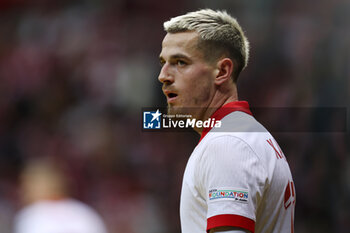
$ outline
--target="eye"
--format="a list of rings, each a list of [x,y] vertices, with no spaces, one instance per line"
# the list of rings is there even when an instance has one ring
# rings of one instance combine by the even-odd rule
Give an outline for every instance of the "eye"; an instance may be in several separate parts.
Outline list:
[[[188,64],[184,61],[182,60],[181,60],[177,60],[177,63],[175,63],[179,66],[184,66]]]
[[[159,63],[161,67],[163,67],[165,63],[165,61],[164,60],[160,60]]]

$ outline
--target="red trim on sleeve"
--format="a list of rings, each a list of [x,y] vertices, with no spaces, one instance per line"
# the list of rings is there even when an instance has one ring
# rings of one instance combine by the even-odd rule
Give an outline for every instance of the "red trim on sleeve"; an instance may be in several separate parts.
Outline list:
[[[254,233],[255,229],[255,223],[256,222],[251,219],[238,215],[228,214],[224,214],[222,215],[218,215],[208,218],[207,223],[207,233],[211,229],[218,227],[229,226],[242,228],[248,230],[253,233]]]
[[[246,113],[250,115],[252,115],[251,111],[250,111],[248,102],[246,101],[235,101],[226,104],[216,110],[210,118],[217,120],[221,120],[223,118],[227,115],[231,113],[236,111],[240,111]],[[202,132],[201,137],[199,141],[199,143],[212,128],[208,127],[209,128],[204,128]]]

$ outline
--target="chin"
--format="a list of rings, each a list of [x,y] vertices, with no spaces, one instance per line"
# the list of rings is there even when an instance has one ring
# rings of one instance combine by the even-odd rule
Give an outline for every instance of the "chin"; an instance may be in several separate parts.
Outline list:
[[[183,115],[192,115],[192,113],[191,108],[188,108],[181,106],[168,105],[167,110],[168,115],[174,115],[178,114]]]
[[[167,109],[167,111],[168,115],[172,115],[177,113],[178,108],[173,106],[173,105],[168,104]]]
[[[168,105],[167,110],[168,114],[171,115],[184,113],[183,112],[184,109],[181,107],[172,105]]]

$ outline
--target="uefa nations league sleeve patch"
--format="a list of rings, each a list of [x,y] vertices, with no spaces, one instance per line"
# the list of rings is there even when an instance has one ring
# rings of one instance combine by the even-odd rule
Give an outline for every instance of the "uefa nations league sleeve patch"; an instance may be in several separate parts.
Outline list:
[[[248,203],[248,201],[249,195],[248,190],[244,189],[230,188],[214,188],[209,190],[209,196],[208,200],[210,201],[229,200],[241,203]]]

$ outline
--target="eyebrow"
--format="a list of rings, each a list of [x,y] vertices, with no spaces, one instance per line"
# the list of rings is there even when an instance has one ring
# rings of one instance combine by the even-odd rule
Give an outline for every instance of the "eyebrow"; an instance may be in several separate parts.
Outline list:
[[[190,60],[191,59],[187,56],[183,54],[173,54],[175,55],[171,55],[170,58],[171,59],[180,59],[178,58],[186,59]],[[165,59],[160,55],[159,58],[161,61]]]

